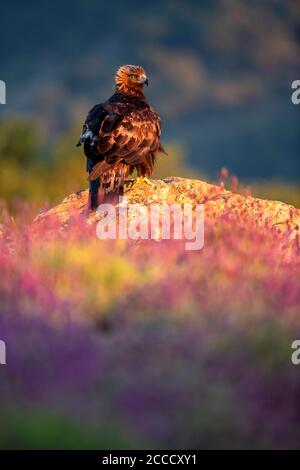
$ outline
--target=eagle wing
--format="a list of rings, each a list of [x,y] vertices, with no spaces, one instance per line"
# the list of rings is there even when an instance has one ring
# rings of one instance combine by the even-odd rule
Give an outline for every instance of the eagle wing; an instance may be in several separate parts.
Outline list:
[[[122,103],[114,104],[109,102],[101,106],[104,112],[103,118],[100,124],[97,141],[97,153],[103,157],[100,162],[95,164],[90,174],[89,179],[94,180],[100,176],[105,171],[118,162],[122,162],[131,166],[135,166],[141,163],[148,154],[154,154],[163,150],[160,144],[161,125],[159,115],[148,105],[136,108],[132,102],[130,106]]]
[[[103,121],[107,114],[104,104],[97,104],[90,110],[83,125],[83,127],[77,146],[84,145],[84,150],[86,157],[92,159],[96,159],[98,151],[97,150],[98,135],[100,127]]]

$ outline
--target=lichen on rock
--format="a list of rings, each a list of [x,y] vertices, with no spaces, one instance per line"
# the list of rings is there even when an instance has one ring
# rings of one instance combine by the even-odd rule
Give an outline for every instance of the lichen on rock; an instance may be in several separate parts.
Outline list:
[[[154,203],[159,204],[204,204],[206,217],[217,220],[226,214],[252,223],[259,228],[261,226],[276,227],[278,231],[284,232],[289,231],[292,240],[299,235],[300,221],[300,210],[292,206],[279,201],[262,200],[251,196],[247,196],[227,190],[218,185],[210,184],[200,180],[175,177],[170,177],[163,180],[153,180],[153,186],[146,183],[130,184],[125,191],[125,195],[129,204],[138,204],[148,206]],[[55,215],[61,224],[71,223],[73,217],[83,216],[89,224],[95,223],[100,219],[96,211],[87,211],[88,197],[88,190],[82,190],[68,196],[59,204],[47,211],[41,213],[34,219],[34,224],[41,224]]]

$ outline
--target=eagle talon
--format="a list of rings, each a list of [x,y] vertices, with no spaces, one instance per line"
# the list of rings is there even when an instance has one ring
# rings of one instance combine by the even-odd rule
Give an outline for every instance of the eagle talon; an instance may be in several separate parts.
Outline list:
[[[145,183],[153,187],[156,185],[149,179],[145,176],[143,177],[137,177],[134,184],[141,184]]]
[[[131,190],[135,183],[135,180],[131,179],[132,180],[126,180],[124,185],[124,189],[127,189],[123,192],[126,192],[130,190]]]

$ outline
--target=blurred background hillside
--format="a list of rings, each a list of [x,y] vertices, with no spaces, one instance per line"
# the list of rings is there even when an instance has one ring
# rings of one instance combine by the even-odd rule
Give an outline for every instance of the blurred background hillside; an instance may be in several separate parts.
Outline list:
[[[150,101],[163,117],[163,141],[170,156],[163,156],[155,176],[192,175],[216,181],[221,167],[225,166],[245,184],[251,184],[255,195],[284,200],[300,207],[300,160],[300,108],[291,104],[291,82],[300,78],[300,9],[298,0],[271,0],[169,1],[159,2],[82,0],[53,2],[12,0],[1,5],[0,54],[0,77],[7,84],[7,104],[0,107],[0,197],[10,204],[19,198],[32,201],[38,206],[58,200],[69,192],[86,186],[85,163],[82,150],[75,147],[85,115],[95,103],[103,101],[112,94],[113,77],[118,66],[127,63],[138,63],[144,66],[149,75],[150,86],[146,91]]]

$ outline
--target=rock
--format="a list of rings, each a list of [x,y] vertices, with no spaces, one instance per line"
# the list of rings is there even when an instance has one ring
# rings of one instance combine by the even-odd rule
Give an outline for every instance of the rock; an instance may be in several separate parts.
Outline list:
[[[281,231],[290,230],[295,236],[299,233],[300,221],[300,210],[282,202],[276,201],[264,200],[228,191],[220,186],[211,184],[198,180],[175,177],[170,177],[163,180],[153,180],[153,186],[146,183],[134,184],[126,190],[125,195],[129,204],[140,204],[148,206],[153,203],[168,204],[176,203],[181,204],[188,203],[205,205],[205,215],[216,219],[225,214],[229,214],[247,219],[251,219],[256,226],[275,226]],[[34,224],[40,224],[55,216],[62,225],[71,222],[72,218],[82,214],[86,219],[87,223],[92,224],[99,220],[99,214],[87,210],[88,190],[82,190],[68,196],[59,204],[47,211],[41,213],[34,219]]]

